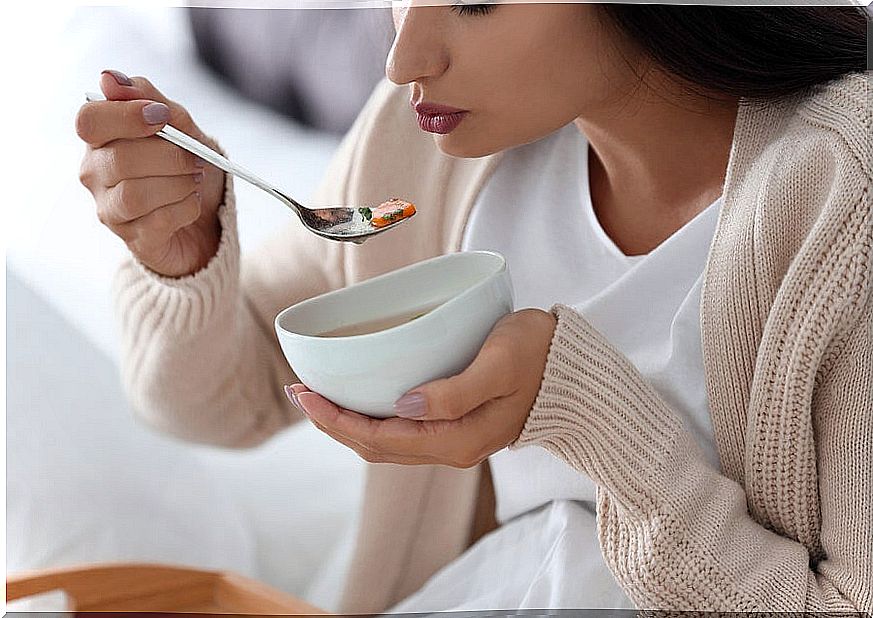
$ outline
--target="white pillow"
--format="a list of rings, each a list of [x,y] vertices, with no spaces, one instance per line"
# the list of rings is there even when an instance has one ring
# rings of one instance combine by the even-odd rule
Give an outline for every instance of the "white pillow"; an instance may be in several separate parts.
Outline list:
[[[148,561],[228,570],[255,576],[254,542],[238,503],[220,478],[214,477],[189,446],[155,434],[136,421],[123,398],[114,366],[7,271],[7,385],[7,572],[103,561]]]
[[[122,393],[114,364],[53,311],[52,307],[7,271],[7,541],[7,572],[103,561],[148,561],[230,571],[252,577],[332,611],[337,605],[355,531],[365,463],[351,451],[303,421],[255,449],[233,450],[193,445],[154,432],[136,420]]]

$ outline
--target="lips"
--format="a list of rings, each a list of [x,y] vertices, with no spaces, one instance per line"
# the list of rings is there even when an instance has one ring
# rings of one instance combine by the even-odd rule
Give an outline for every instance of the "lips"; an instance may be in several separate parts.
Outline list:
[[[465,110],[443,105],[422,102],[417,104],[411,103],[415,109],[419,126],[424,131],[440,134],[446,134],[455,129],[469,112]]]

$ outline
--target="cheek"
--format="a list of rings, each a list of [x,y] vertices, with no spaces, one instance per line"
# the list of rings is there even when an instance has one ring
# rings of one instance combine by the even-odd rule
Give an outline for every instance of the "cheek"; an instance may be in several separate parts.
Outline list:
[[[434,134],[433,139],[443,153],[456,157],[471,158],[484,156],[534,141],[569,123],[576,117],[575,108],[567,97],[556,96],[547,80],[541,78],[516,81],[512,79],[494,79],[493,75],[478,82],[479,92],[472,107],[472,113],[451,133],[443,135]]]
[[[526,144],[537,140],[573,121],[579,115],[578,94],[569,91],[567,86],[556,87],[558,76],[542,72],[542,67],[532,66],[530,71],[522,70],[527,68],[516,65],[517,71],[513,76],[494,88],[480,113],[471,115],[466,127],[462,122],[457,131],[446,136],[459,145],[464,144],[468,149],[479,151],[477,157],[493,152]]]
[[[474,40],[464,39],[463,46],[454,48],[454,76],[452,82],[456,91],[466,93],[457,101],[469,105],[474,112],[451,134],[433,137],[443,153],[460,157],[478,157],[535,141],[564,126],[585,113],[603,106],[603,98],[609,88],[602,74],[600,51],[596,34],[579,25],[579,14],[568,9],[552,9],[547,12],[521,9],[516,16],[526,18],[525,24],[493,29]],[[512,45],[506,45],[506,36],[511,29]],[[569,25],[563,21],[571,16],[577,20]]]

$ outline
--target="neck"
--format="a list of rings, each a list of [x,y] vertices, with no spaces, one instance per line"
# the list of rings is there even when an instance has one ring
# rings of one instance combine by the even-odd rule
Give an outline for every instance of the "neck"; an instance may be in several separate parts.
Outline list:
[[[619,104],[576,119],[574,123],[590,142],[589,175],[592,199],[602,225],[617,244],[630,255],[649,251],[714,201],[721,193],[732,141],[738,101],[734,98],[714,101],[679,93],[677,87],[664,80],[656,92],[650,87],[643,86],[630,104]]]

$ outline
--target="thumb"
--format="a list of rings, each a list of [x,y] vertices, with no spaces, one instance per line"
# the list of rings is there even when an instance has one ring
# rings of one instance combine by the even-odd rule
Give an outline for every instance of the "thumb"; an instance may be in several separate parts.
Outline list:
[[[161,93],[149,80],[143,77],[129,77],[118,70],[108,69],[101,72],[100,86],[105,97],[110,100],[148,100],[160,102],[166,104],[170,110],[170,118],[168,123],[198,139],[202,134],[184,108]]]
[[[459,419],[488,401],[509,395],[513,390],[513,381],[511,357],[511,350],[507,348],[505,338],[492,337],[486,340],[473,362],[463,372],[450,377],[436,380],[413,389],[394,403],[394,411],[398,416],[420,420],[454,420]]]

